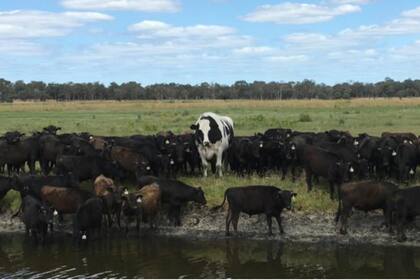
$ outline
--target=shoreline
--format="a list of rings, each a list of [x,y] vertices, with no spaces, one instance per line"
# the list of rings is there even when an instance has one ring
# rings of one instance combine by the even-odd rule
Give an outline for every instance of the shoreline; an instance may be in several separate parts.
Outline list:
[[[383,220],[382,212],[378,211],[366,214],[356,210],[348,220],[348,232],[345,236],[339,233],[334,221],[334,214],[322,214],[318,213],[308,214],[301,212],[284,211],[282,215],[282,222],[285,233],[281,235],[278,230],[277,223],[273,220],[273,237],[267,234],[268,229],[264,215],[257,215],[250,217],[242,213],[238,225],[238,232],[237,236],[231,230],[231,236],[225,236],[225,211],[212,212],[207,208],[186,208],[182,217],[182,226],[174,227],[169,225],[165,214],[161,215],[159,230],[150,230],[148,224],[142,224],[142,231],[151,235],[181,237],[192,239],[236,239],[261,240],[275,240],[286,242],[319,243],[333,243],[342,245],[361,244],[387,246],[401,246],[420,247],[420,229],[415,225],[409,226],[406,231],[407,242],[396,242],[396,235],[390,235],[385,227],[379,227]],[[19,232],[24,233],[25,229],[24,225],[18,217],[10,221],[11,213],[0,215],[0,235]],[[66,218],[64,225],[54,226],[57,232],[71,233],[71,219]],[[114,225],[110,232],[119,230]],[[134,228],[130,228],[130,233],[133,233]]]

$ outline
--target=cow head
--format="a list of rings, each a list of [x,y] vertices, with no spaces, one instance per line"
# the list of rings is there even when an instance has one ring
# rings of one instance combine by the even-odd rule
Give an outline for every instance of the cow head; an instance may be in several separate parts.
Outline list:
[[[285,152],[287,160],[295,160],[297,157],[297,145],[293,142],[288,142],[290,143],[287,143]]]
[[[204,193],[201,187],[197,187],[199,188],[195,189],[195,192],[193,200],[194,202],[204,205],[207,203]]]
[[[196,142],[203,145],[203,146],[208,147],[212,144],[213,144],[222,139],[222,133],[217,123],[212,117],[208,116],[203,116],[193,125],[191,125],[191,129],[196,131],[195,132],[194,136]]]
[[[291,210],[293,205],[293,202],[295,198],[297,195],[297,193],[285,190],[280,190],[278,193],[278,198],[283,204],[285,209]]]
[[[141,209],[142,201],[143,203],[142,196],[139,194],[137,194],[133,192],[129,192],[127,188],[123,188],[121,196],[122,208],[123,209],[130,211],[136,211],[139,209]]]

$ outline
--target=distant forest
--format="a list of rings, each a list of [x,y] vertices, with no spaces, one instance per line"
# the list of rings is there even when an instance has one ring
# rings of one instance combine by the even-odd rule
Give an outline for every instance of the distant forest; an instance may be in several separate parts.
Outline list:
[[[384,81],[373,83],[349,82],[339,83],[332,86],[310,80],[304,80],[300,82],[269,82],[255,81],[251,83],[244,81],[238,81],[231,85],[224,85],[216,83],[203,83],[195,85],[171,83],[156,84],[144,86],[136,82],[130,82],[118,84],[113,82],[107,86],[99,82],[91,83],[46,83],[39,81],[34,81],[26,83],[22,81],[11,82],[0,78],[0,102],[11,102],[16,99],[23,100],[46,100],[50,99],[60,101],[83,100],[137,100],[192,99],[344,99],[365,97],[369,98],[382,97],[420,97],[420,80],[395,81],[387,77]]]

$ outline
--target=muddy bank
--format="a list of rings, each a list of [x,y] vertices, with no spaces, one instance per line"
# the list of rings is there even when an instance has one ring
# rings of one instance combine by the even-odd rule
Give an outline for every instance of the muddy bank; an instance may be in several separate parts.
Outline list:
[[[273,218],[273,236],[267,236],[267,230],[266,219],[264,215],[250,217],[242,213],[238,225],[238,234],[230,237],[225,237],[225,211],[211,211],[208,207],[183,209],[182,227],[171,227],[165,215],[160,216],[160,228],[156,231],[150,231],[147,224],[143,225],[145,233],[167,236],[182,236],[199,239],[214,239],[239,238],[261,240],[274,240],[317,243],[322,242],[328,242],[342,244],[368,244],[392,246],[400,245],[420,247],[420,226],[418,222],[408,227],[406,233],[408,240],[402,243],[397,242],[395,234],[391,236],[386,228],[380,226],[383,221],[382,211],[365,214],[356,210],[349,219],[348,234],[343,236],[339,233],[334,221],[334,214],[307,214],[300,212],[285,211],[282,216],[283,222],[284,234],[280,236],[276,221]],[[0,215],[0,232],[24,232],[24,226],[19,218],[10,219],[10,213]],[[71,217],[66,217],[64,224],[55,226],[55,230],[67,233],[71,233]],[[113,232],[119,232],[114,225]]]

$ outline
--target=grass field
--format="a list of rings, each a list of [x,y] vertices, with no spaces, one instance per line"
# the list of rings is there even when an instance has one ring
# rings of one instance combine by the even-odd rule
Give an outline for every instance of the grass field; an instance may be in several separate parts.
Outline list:
[[[382,131],[404,132],[408,131],[420,135],[420,98],[408,99],[364,99],[342,100],[299,100],[277,101],[243,100],[157,101],[125,101],[47,102],[15,102],[11,104],[0,104],[0,134],[13,129],[28,133],[39,130],[48,125],[55,125],[63,128],[62,132],[89,132],[96,135],[114,135],[149,134],[170,130],[176,133],[189,132],[189,127],[202,112],[211,111],[230,116],[234,121],[236,135],[252,135],[256,132],[264,132],[267,128],[284,127],[296,130],[317,132],[332,129],[347,130],[353,134],[364,132],[379,136]],[[331,212],[335,210],[336,203],[329,200],[327,186],[321,180],[321,186],[315,186],[315,191],[308,194],[303,179],[293,184],[289,178],[282,182],[275,173],[263,178],[256,176],[240,178],[229,174],[221,179],[210,176],[206,179],[193,177],[179,178],[186,182],[204,188],[210,206],[218,204],[222,201],[224,191],[227,187],[254,184],[273,184],[285,189],[292,189],[299,193],[295,208],[303,211],[312,212],[316,211]],[[16,194],[10,193],[3,203],[3,208],[17,206]]]

